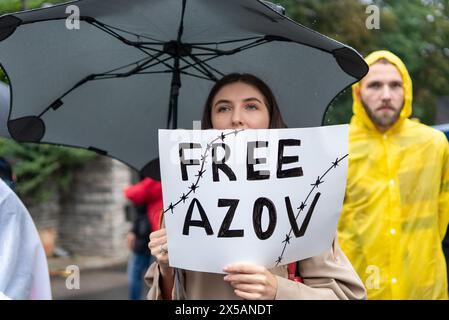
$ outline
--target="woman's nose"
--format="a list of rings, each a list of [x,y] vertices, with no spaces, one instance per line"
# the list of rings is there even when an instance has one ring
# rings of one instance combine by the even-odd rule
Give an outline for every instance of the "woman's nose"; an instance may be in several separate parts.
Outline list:
[[[241,113],[241,111],[236,108],[236,109],[233,110],[232,117],[232,123],[233,127],[240,127],[244,125],[243,117]]]

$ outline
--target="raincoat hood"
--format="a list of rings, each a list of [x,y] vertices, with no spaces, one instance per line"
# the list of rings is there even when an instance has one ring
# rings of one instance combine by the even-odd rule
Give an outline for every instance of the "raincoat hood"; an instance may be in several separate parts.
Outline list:
[[[385,59],[394,65],[401,75],[403,83],[404,93],[404,104],[399,118],[393,126],[387,131],[392,131],[401,126],[405,119],[411,116],[412,112],[412,99],[413,95],[412,82],[411,78],[405,65],[399,57],[389,51],[381,50],[372,53],[365,58],[366,63],[370,66],[374,64],[381,59]],[[365,110],[359,97],[360,87],[360,81],[352,86],[353,105],[354,121],[360,122],[371,130],[377,130]]]

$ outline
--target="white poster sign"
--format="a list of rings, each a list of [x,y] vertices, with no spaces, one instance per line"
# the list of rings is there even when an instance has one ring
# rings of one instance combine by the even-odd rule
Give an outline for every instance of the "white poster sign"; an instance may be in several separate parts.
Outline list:
[[[222,273],[225,265],[236,262],[250,262],[272,267],[285,264],[320,254],[331,247],[335,235],[344,197],[347,171],[348,135],[348,125],[298,129],[242,130],[159,130],[159,151],[170,266],[196,271]]]

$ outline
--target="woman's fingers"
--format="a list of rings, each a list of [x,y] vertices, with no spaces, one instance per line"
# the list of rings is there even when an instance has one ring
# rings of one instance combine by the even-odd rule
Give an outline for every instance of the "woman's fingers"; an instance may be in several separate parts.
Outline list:
[[[160,229],[151,233],[150,236],[150,240],[157,238],[159,238],[163,236],[166,236],[166,230],[167,229],[163,228],[161,229]]]
[[[266,268],[255,264],[247,263],[234,263],[236,264],[231,264],[224,267],[223,270],[228,273],[246,273],[246,274],[263,273],[266,269]]]
[[[158,257],[158,254],[162,256],[167,255],[168,251],[167,239],[166,236],[161,236],[163,237],[151,239],[148,245],[148,246],[153,256]]]
[[[256,294],[243,291],[236,289],[235,288],[234,292],[236,295],[245,300],[262,300],[263,298],[260,294]]]
[[[263,293],[264,291],[264,286],[260,284],[256,284],[240,283],[231,283],[231,284],[235,290],[236,289],[245,292],[259,293]]]
[[[149,245],[150,250],[161,245],[166,245],[167,243],[167,237],[165,236],[163,236],[159,238],[155,238],[150,240]]]
[[[266,283],[266,278],[267,277],[262,274],[229,274],[224,277],[224,280],[228,282],[235,283],[258,284],[262,284]]]
[[[148,245],[152,255],[156,257],[157,262],[161,265],[168,266],[169,262],[168,255],[168,247],[167,242],[166,229],[164,228],[159,230],[158,230],[150,234],[150,241]]]
[[[236,295],[244,299],[274,299],[277,292],[277,279],[269,270],[262,266],[248,263],[238,263],[229,265],[224,268],[224,271],[230,273],[224,277],[224,280],[230,283],[233,287]]]
[[[160,252],[160,246],[163,245],[167,246],[167,242],[166,229],[165,228],[158,230],[150,234],[150,240],[148,246],[150,250],[151,250],[153,255],[155,255],[159,252],[157,250],[158,248]]]

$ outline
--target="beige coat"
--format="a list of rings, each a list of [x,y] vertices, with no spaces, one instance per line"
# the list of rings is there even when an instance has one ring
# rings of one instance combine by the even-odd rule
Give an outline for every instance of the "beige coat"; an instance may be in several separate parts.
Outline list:
[[[286,264],[269,270],[278,277],[278,289],[275,300],[300,299],[366,299],[366,292],[363,284],[350,263],[335,240],[332,248],[320,255],[300,261],[299,270],[304,283],[300,283],[288,280],[288,272]],[[197,272],[181,270],[183,278],[186,299],[191,300],[216,299],[227,300],[240,299],[234,293],[231,285],[223,280],[224,274],[218,274]],[[162,300],[159,284],[160,275],[157,261],[150,266],[145,276],[145,279],[150,288],[147,298],[151,300]],[[172,295],[173,300],[179,299],[177,292],[179,291],[175,282]]]

